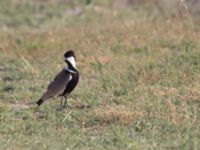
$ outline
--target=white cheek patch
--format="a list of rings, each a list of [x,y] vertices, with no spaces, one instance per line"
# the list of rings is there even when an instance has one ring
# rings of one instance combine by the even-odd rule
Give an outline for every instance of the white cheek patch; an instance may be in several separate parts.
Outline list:
[[[76,68],[75,58],[72,56],[64,59],[68,61],[72,64],[72,66]]]

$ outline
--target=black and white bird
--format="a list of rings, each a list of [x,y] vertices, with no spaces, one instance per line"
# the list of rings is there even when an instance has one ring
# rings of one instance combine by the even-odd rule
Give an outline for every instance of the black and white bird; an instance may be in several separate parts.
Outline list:
[[[76,67],[76,61],[75,63],[76,58],[74,53],[71,49],[64,54],[64,59],[67,64],[67,65],[63,70],[59,72],[52,82],[49,84],[47,90],[36,103],[39,106],[45,101],[51,98],[56,97],[61,97],[61,109],[63,108],[67,108],[65,107],[68,106],[67,100],[67,96],[73,91],[77,84],[79,80],[79,75],[78,71]],[[63,102],[63,98],[64,100],[64,105]]]

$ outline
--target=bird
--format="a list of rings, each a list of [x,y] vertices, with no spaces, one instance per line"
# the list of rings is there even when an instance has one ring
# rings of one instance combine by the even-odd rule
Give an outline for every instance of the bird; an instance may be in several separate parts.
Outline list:
[[[61,104],[61,109],[69,107],[67,100],[68,95],[72,92],[77,85],[79,80],[79,73],[76,67],[76,57],[73,50],[68,50],[68,51],[64,53],[64,61],[66,62],[67,66],[66,66],[55,76],[54,80],[50,82],[48,86],[46,91],[36,103],[39,106],[44,102],[54,97],[61,97],[61,101],[60,106]],[[64,105],[63,102],[63,98],[64,100]]]

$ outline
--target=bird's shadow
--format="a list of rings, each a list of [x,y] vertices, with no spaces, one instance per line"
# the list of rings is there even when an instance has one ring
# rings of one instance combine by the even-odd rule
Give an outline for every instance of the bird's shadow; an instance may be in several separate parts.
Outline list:
[[[87,109],[91,108],[91,105],[85,104],[77,104],[73,105],[69,105],[65,107],[61,108],[61,106],[55,106],[51,107],[59,111],[66,110],[70,109],[68,110],[80,109]],[[23,104],[27,106],[27,108],[34,108],[34,107],[39,109],[41,106],[40,107],[35,103],[37,102],[30,102]]]
[[[56,107],[56,110],[59,111],[72,110],[78,110],[87,109],[91,108],[91,106],[86,104],[83,104],[79,105],[70,105],[66,107],[62,108],[60,107]]]

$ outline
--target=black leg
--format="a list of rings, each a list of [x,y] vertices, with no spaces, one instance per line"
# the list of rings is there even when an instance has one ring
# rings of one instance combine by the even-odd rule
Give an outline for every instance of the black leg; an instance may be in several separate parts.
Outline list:
[[[63,97],[61,97],[61,102],[60,105],[62,111],[63,108]]]
[[[69,108],[69,106],[67,102],[67,96],[65,96],[64,99],[64,108]]]

